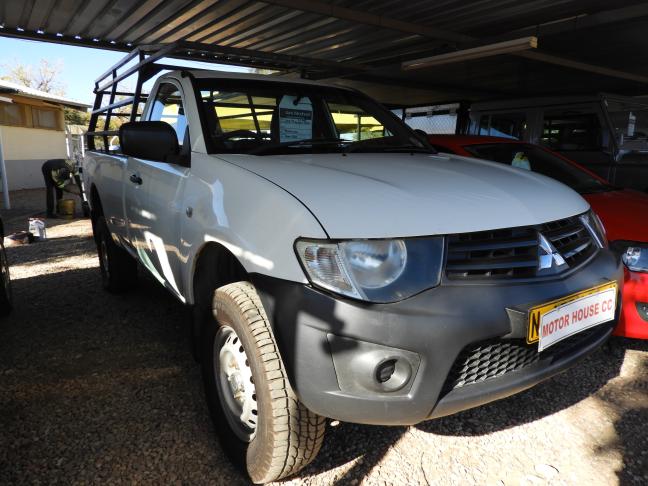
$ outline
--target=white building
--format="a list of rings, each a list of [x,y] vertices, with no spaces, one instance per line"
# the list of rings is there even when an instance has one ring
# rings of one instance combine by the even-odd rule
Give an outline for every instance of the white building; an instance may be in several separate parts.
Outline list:
[[[64,106],[86,111],[90,106],[83,103],[47,93],[6,81],[0,79],[0,155],[4,158],[9,190],[45,187],[41,169],[42,163],[46,160],[54,158],[63,158],[67,156],[64,116]]]

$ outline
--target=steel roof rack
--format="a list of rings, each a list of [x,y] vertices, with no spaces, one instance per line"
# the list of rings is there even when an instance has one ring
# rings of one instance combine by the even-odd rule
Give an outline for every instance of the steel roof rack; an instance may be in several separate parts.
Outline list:
[[[265,69],[282,70],[299,70],[305,78],[307,73],[323,72],[333,69],[357,72],[363,68],[356,66],[346,66],[334,61],[316,60],[299,56],[276,54],[218,45],[207,46],[203,44],[190,42],[176,42],[167,44],[141,45],[136,48],[96,79],[94,88],[95,98],[87,135],[88,148],[96,151],[95,138],[102,138],[104,150],[108,151],[108,138],[119,134],[117,130],[110,130],[111,119],[115,117],[128,117],[129,121],[134,121],[141,116],[139,112],[141,103],[146,101],[147,95],[141,91],[143,84],[163,70],[172,70],[193,69],[188,66],[162,64],[157,61],[167,58],[222,64],[239,65]],[[118,90],[118,85],[137,73],[137,81],[134,92]],[[127,106],[132,108],[128,111],[114,111]],[[104,106],[104,96],[108,96],[108,103]],[[136,59],[136,64],[129,65]],[[102,124],[104,129],[97,129]]]

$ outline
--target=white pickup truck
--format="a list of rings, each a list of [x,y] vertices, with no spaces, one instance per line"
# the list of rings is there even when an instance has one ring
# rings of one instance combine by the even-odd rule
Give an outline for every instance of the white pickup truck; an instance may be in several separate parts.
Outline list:
[[[585,201],[566,186],[530,171],[463,157],[438,154],[393,114],[357,91],[310,82],[243,74],[179,70],[158,77],[139,121],[121,125],[119,150],[90,150],[83,164],[104,286],[110,291],[123,291],[135,284],[138,265],[147,270],[179,300],[193,307],[192,339],[202,367],[208,405],[225,450],[258,484],[294,474],[316,457],[325,433],[325,417],[350,422],[387,425],[413,424],[500,399],[530,387],[576,363],[608,339],[617,316],[622,272],[618,259],[608,249],[603,228]]]

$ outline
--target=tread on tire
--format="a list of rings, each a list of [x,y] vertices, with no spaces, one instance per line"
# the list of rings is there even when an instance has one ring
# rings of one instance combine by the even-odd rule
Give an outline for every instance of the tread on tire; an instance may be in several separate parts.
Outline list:
[[[293,475],[312,461],[318,453],[323,441],[325,429],[325,418],[309,410],[299,401],[290,384],[267,316],[254,286],[248,282],[238,282],[222,286],[214,292],[213,311],[217,324],[213,322],[202,333],[204,347],[202,364],[203,374],[209,407],[224,450],[234,462],[245,470],[254,483],[264,483]],[[240,439],[229,426],[216,389],[216,376],[219,366],[214,358],[214,341],[218,326],[227,325],[234,329],[241,342],[249,361],[257,398],[258,422],[254,438],[248,444]]]

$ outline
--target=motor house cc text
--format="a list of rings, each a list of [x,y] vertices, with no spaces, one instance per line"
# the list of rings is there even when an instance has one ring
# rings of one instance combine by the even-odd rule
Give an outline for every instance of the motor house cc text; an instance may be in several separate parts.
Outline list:
[[[542,335],[543,337],[551,335],[556,331],[561,330],[568,326],[576,324],[584,320],[607,312],[614,309],[616,303],[612,297],[601,302],[597,302],[558,317],[546,324],[542,325]]]

